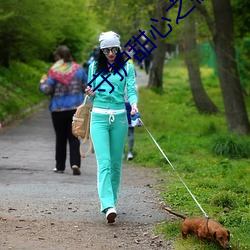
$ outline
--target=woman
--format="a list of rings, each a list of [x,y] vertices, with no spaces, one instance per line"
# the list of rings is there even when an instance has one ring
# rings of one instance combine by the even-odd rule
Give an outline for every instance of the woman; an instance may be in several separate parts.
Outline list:
[[[51,95],[51,99],[49,107],[56,136],[56,154],[55,152],[56,166],[54,169],[54,173],[64,173],[67,153],[67,141],[69,141],[70,157],[70,165],[73,171],[73,175],[81,175],[80,169],[81,159],[79,151],[79,140],[72,133],[71,127],[72,125],[72,118],[78,106],[83,103],[84,95],[84,89],[86,88],[87,76],[84,70],[80,65],[73,61],[70,51],[67,46],[59,46],[56,50],[54,55],[56,62],[50,69],[47,77],[43,78],[40,83],[39,88],[45,95]]]
[[[98,169],[97,178],[97,184],[98,192],[101,204],[101,210],[106,216],[108,223],[113,223],[117,215],[115,205],[117,201],[118,191],[120,183],[122,159],[124,146],[128,129],[128,124],[124,100],[124,93],[126,89],[128,99],[131,105],[131,115],[138,113],[137,102],[137,98],[135,84],[135,78],[134,67],[129,62],[124,65],[127,75],[126,77],[124,70],[119,67],[115,59],[121,52],[119,35],[111,31],[102,33],[99,37],[100,49],[98,59],[89,66],[88,81],[92,85],[85,90],[87,94],[93,101],[93,107],[91,117],[90,131],[96,156]],[[125,62],[125,58],[119,56],[117,60],[121,66]],[[101,87],[94,92],[92,91],[99,86]],[[102,81],[105,76],[108,81]],[[111,84],[114,88],[111,93]],[[99,74],[94,78],[93,74]],[[97,73],[102,71],[102,75]],[[114,67],[110,67],[113,63]]]

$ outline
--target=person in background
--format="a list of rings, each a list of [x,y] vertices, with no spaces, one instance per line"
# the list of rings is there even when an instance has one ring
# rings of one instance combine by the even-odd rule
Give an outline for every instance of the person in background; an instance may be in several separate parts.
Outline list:
[[[134,127],[131,126],[131,106],[129,102],[127,100],[125,103],[126,107],[128,123],[128,131],[127,135],[128,143],[128,151],[126,159],[128,160],[132,160],[133,159],[133,155],[132,151],[133,153],[134,141]]]
[[[128,141],[128,151],[126,159],[128,160],[132,160],[134,158],[133,154],[134,142],[134,128],[131,124],[131,106],[125,94],[125,104],[127,113],[128,127],[127,139]],[[132,59],[131,58],[128,62],[134,65],[134,63]],[[136,75],[136,69],[135,71],[135,77]],[[137,84],[136,86],[136,91],[137,89]],[[137,95],[138,97],[138,93],[137,91]]]
[[[145,52],[146,55],[147,53],[147,58],[146,56],[143,61],[144,62],[144,66],[146,74],[149,74],[150,67],[152,59],[152,54],[150,53],[148,53],[144,50]],[[149,49],[149,47],[150,46],[146,45],[146,48]]]
[[[141,61],[140,63],[140,60],[137,58],[138,56],[137,54],[137,57],[136,57],[136,54],[134,50],[133,51],[133,58],[132,58],[135,64],[135,66],[137,66],[141,69],[143,69],[143,65]],[[141,46],[138,44],[136,44],[135,49],[137,51],[141,50]]]
[[[82,63],[82,66],[85,72],[87,73],[88,71],[89,64],[88,63],[85,59]]]
[[[132,48],[128,45],[126,48],[126,52],[129,56],[131,58],[130,61],[133,61],[134,53],[133,49],[131,50],[130,49]],[[133,64],[134,66],[134,63]],[[130,50],[130,51],[129,51],[129,50]]]
[[[114,223],[117,215],[116,207],[116,203],[118,199],[118,190],[120,185],[122,161],[123,152],[128,129],[128,124],[124,100],[125,90],[126,88],[127,97],[131,106],[131,115],[135,115],[138,111],[137,104],[137,97],[135,79],[134,66],[129,63],[124,63],[126,59],[121,55],[120,36],[111,30],[100,34],[99,38],[100,46],[98,59],[90,65],[88,75],[88,82],[92,84],[86,88],[86,93],[93,101],[93,107],[91,115],[91,120],[90,131],[96,157],[98,170],[97,177],[97,185],[101,206],[101,211],[106,214],[107,223]],[[124,70],[118,66],[122,64],[127,73],[126,77]],[[111,89],[110,83],[115,89],[110,93]],[[108,77],[108,81],[103,81],[104,77]],[[101,87],[94,91],[92,91],[99,86]],[[116,57],[119,64],[115,61]],[[123,76],[122,81],[120,76]]]
[[[73,171],[73,175],[80,175],[81,173],[80,169],[81,161],[79,150],[80,142],[72,133],[72,118],[77,108],[84,101],[84,90],[87,85],[87,77],[86,73],[80,65],[73,61],[70,50],[67,46],[62,45],[57,48],[54,55],[56,61],[49,71],[47,75],[42,78],[39,85],[39,89],[43,94],[51,96],[49,107],[51,113],[52,121],[56,137],[56,146],[55,155],[56,165],[53,171],[56,173],[64,173],[66,166],[67,145],[67,141],[69,142],[70,160],[70,165]]]
[[[90,53],[89,58],[87,62],[88,66],[94,61],[97,59],[99,52],[99,46],[93,46],[92,51]]]

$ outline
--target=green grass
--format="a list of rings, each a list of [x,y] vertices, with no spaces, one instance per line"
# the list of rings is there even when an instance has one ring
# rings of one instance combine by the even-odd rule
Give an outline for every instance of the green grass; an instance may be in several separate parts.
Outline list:
[[[231,241],[232,249],[239,250],[250,249],[250,218],[249,207],[250,201],[249,192],[250,184],[249,180],[250,164],[250,137],[244,136],[231,135],[227,131],[226,121],[219,82],[212,69],[205,67],[201,69],[203,83],[208,94],[214,103],[218,106],[220,113],[216,115],[203,115],[198,112],[194,104],[189,86],[186,67],[181,60],[173,60],[166,65],[164,71],[164,91],[160,94],[145,88],[139,90],[140,101],[139,106],[142,120],[172,164],[174,171],[150,137],[144,127],[136,128],[135,132],[134,165],[158,168],[162,176],[163,184],[159,184],[156,188],[160,190],[162,201],[173,209],[184,213],[191,217],[202,217],[203,214],[182,183],[180,178],[184,181],[208,215],[213,219],[218,221],[231,231]],[[156,226],[155,232],[163,235],[168,239],[175,239],[175,248],[179,250],[184,249],[220,249],[213,243],[208,243],[201,248],[199,241],[192,237],[188,243],[179,238],[181,219],[171,222],[163,223]],[[249,114],[250,101],[246,100]]]
[[[17,118],[20,117],[21,111],[33,107],[40,102],[46,98],[41,94],[38,89],[38,85],[41,77],[48,69],[48,67],[45,63],[36,61],[29,65],[19,62],[12,62],[9,69],[3,68],[5,67],[0,67],[0,122],[4,122],[8,116],[12,115]]]
[[[152,134],[174,167],[174,171],[160,152],[148,134],[144,127],[136,128],[135,132],[134,165],[145,166],[159,169],[163,182],[155,187],[160,191],[162,200],[173,209],[181,211],[190,217],[201,217],[203,214],[185,188],[180,179],[184,181],[208,215],[221,223],[230,230],[232,250],[243,250],[250,249],[250,215],[249,210],[250,198],[249,194],[250,184],[250,165],[249,152],[250,138],[228,134],[219,82],[212,69],[204,67],[201,70],[204,87],[212,100],[218,106],[220,113],[216,115],[201,115],[195,107],[189,85],[186,67],[181,60],[173,60],[166,65],[164,71],[164,93],[157,93],[151,90],[143,88],[139,90],[140,99],[139,108],[143,122]],[[22,110],[33,106],[46,98],[38,91],[38,84],[41,77],[48,69],[48,65],[41,62],[33,62],[31,66],[16,62],[13,62],[8,70],[0,67],[0,123],[10,115],[17,116]],[[208,243],[201,247],[199,241],[193,237],[184,242],[179,236],[181,220],[177,219],[175,221],[162,223],[156,226],[155,231],[159,234],[163,234],[166,239],[175,239],[175,249],[182,250],[196,249],[213,250],[218,248],[214,243]],[[250,114],[250,98],[246,98],[246,105]]]

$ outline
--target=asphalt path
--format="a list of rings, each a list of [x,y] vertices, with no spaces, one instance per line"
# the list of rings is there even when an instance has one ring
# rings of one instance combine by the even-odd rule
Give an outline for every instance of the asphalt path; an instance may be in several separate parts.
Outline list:
[[[35,219],[39,220],[47,217],[57,221],[64,220],[73,221],[96,222],[100,224],[106,222],[104,216],[100,211],[100,207],[96,184],[96,175],[97,169],[95,155],[91,154],[86,158],[82,160],[81,169],[82,174],[79,176],[73,176],[69,164],[69,157],[67,157],[67,166],[64,174],[57,174],[52,171],[55,166],[54,154],[55,152],[55,138],[50,115],[47,106],[40,109],[28,117],[9,126],[0,130],[0,218],[19,217],[26,219]],[[143,224],[147,223],[152,224],[165,221],[167,217],[166,213],[160,209],[160,202],[158,192],[154,187],[159,183],[160,179],[159,175],[155,169],[149,169],[141,167],[135,167],[125,161],[123,167],[122,180],[117,207],[118,213],[117,223],[124,223],[135,222]],[[147,80],[147,76],[140,72],[137,76],[137,82],[138,86],[143,86]]]
[[[103,216],[100,212],[99,201],[97,194],[96,181],[96,173],[97,169],[95,155],[91,154],[86,158],[82,160],[81,169],[82,173],[81,176],[73,176],[69,164],[68,159],[65,174],[57,174],[52,171],[55,166],[54,154],[55,140],[50,115],[46,107],[12,127],[0,133],[0,181],[1,213],[8,212],[10,208],[15,208],[18,204],[19,208],[18,212],[26,216],[40,216],[34,211],[47,210],[49,205],[57,203],[57,212],[51,215],[59,218],[70,216],[71,219],[98,220],[104,220]],[[128,215],[121,213],[120,218],[133,221],[135,220],[143,222],[160,221],[163,217],[159,214],[153,212],[154,204],[149,200],[147,202],[147,195],[151,190],[152,183],[151,178],[147,179],[145,175],[149,174],[145,168],[137,168],[124,164],[123,171],[123,180],[120,192],[120,201],[118,206],[118,210],[125,212],[128,207],[137,207],[138,212]],[[78,213],[63,213],[65,207],[72,202],[72,210],[77,209]],[[28,210],[26,204],[30,204]]]

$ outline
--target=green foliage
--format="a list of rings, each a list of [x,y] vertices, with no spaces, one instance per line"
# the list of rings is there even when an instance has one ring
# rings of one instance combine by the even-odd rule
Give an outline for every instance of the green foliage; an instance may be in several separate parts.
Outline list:
[[[243,87],[246,95],[250,96],[250,81],[249,83],[250,75],[250,54],[249,50],[250,44],[250,35],[248,35],[248,36],[242,39],[239,39],[237,45],[237,60],[239,73],[240,77],[241,84]]]
[[[217,136],[212,140],[211,145],[211,149],[214,154],[225,157],[238,159],[236,158],[250,158],[250,142],[249,138],[244,138],[234,135],[224,135],[217,137]]]
[[[250,26],[250,13],[247,11],[246,10],[250,8],[250,2],[247,0],[233,0],[232,3],[234,19],[235,25],[236,37],[242,38],[249,34],[250,32],[249,28]]]
[[[211,197],[210,204],[214,206],[221,207],[222,209],[225,208],[233,209],[237,207],[236,201],[234,195],[233,195],[228,192],[220,192],[219,194],[215,194],[212,198]]]
[[[249,81],[250,75],[250,55],[249,51],[250,41],[250,15],[248,11],[245,11],[250,8],[250,2],[246,0],[243,1],[239,0],[233,0],[232,2],[234,18],[235,36],[236,40],[237,52],[237,61],[240,78],[240,80],[245,92],[249,97],[250,93],[250,85]]]
[[[150,18],[155,18],[155,3],[150,0],[143,0],[139,2],[136,2],[132,0],[123,1],[119,0],[105,1],[107,0],[94,0],[91,6],[93,7],[95,12],[97,16],[98,22],[103,27],[103,31],[112,30],[116,32],[121,35],[121,41],[123,45],[130,39],[132,39],[132,35],[138,36],[139,34],[138,29],[145,30],[150,29]]]
[[[168,240],[169,240],[176,237],[176,235],[180,235],[181,221],[179,221],[181,220],[170,223],[166,222],[160,223],[156,226],[155,230],[154,230],[156,234],[158,234],[160,233],[165,235],[165,239]]]
[[[198,113],[193,102],[191,92],[189,88],[187,70],[181,60],[168,61],[164,71],[164,92],[160,94],[145,88],[139,88],[139,108],[142,120],[174,168],[172,168],[148,134],[144,127],[135,129],[135,156],[133,163],[140,166],[155,167],[161,170],[162,181],[157,187],[165,204],[186,214],[190,217],[201,217],[202,213],[199,208],[186,189],[180,179],[184,181],[208,215],[221,223],[231,231],[231,243],[234,250],[244,250],[250,248],[246,232],[249,232],[249,186],[250,158],[245,158],[243,151],[249,153],[249,137],[245,136],[229,135],[223,111],[223,103],[218,79],[213,70],[205,66],[201,68],[202,78],[205,89],[222,112],[215,115],[202,115]],[[228,156],[214,155],[211,150],[211,145],[220,138],[233,139],[233,149],[237,145],[237,158],[232,158]],[[161,224],[157,228],[157,233],[162,232],[167,239],[172,239],[180,235],[178,228],[180,220]],[[201,249],[199,241],[191,236],[189,241],[175,238],[175,249]],[[218,249],[214,243],[206,243],[203,249]],[[249,113],[250,105],[247,105]]]
[[[213,42],[213,40],[211,32],[209,29],[205,18],[202,14],[197,8],[194,12],[195,12],[196,20],[196,34],[198,42],[205,41],[209,42]],[[212,1],[205,1],[201,4],[207,9],[208,13],[212,18],[213,16],[213,14]]]
[[[4,18],[0,18],[0,64],[7,65],[13,59],[17,59],[24,62],[28,62],[39,59],[47,60],[51,59],[52,53],[59,44],[66,44],[71,50],[75,60],[82,61],[84,56],[88,55],[91,48],[96,41],[96,32],[93,28],[95,25],[95,15],[86,8],[89,1],[84,0],[76,1],[65,1],[61,0],[53,1],[36,0],[34,9],[34,1],[30,0],[23,1],[7,0],[0,1],[0,9]]]
[[[8,71],[5,67],[0,67],[0,121],[3,122],[8,116],[13,115],[18,117],[23,110],[32,107],[37,104],[44,100],[44,96],[39,92],[38,88],[38,84],[42,74],[48,70],[49,65],[46,64],[40,61],[34,61],[31,66],[18,62],[12,62]]]

